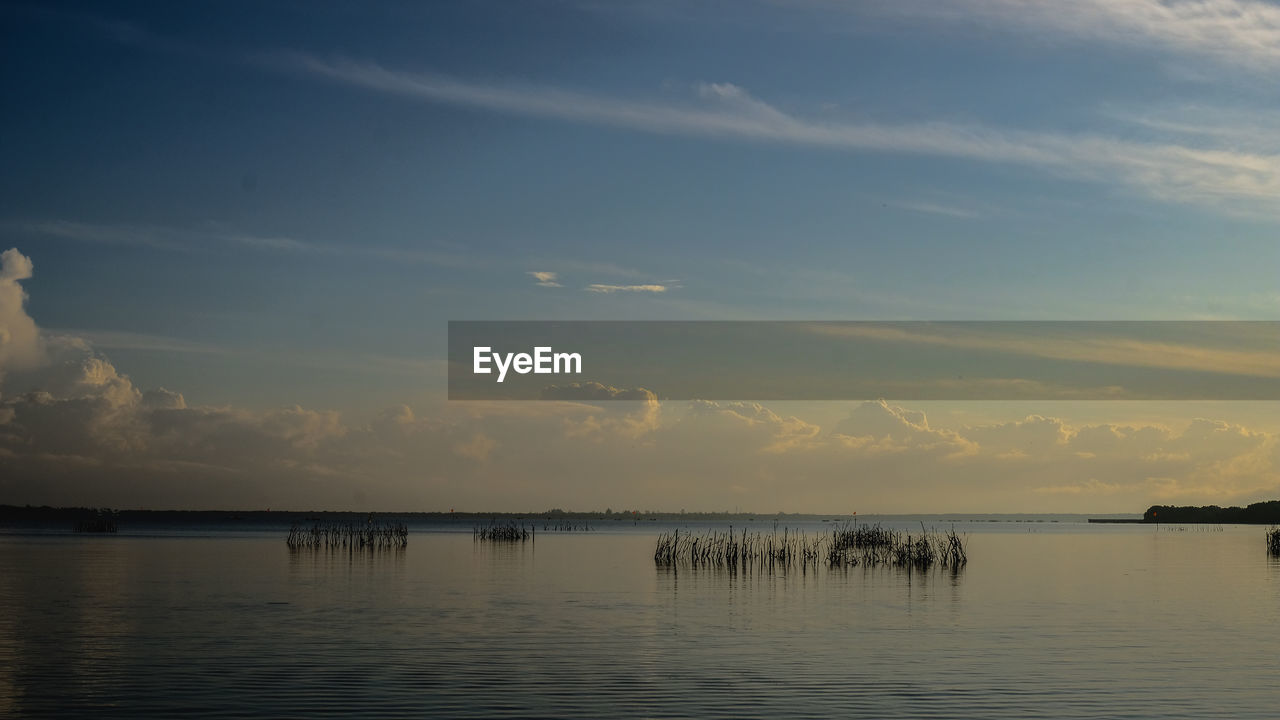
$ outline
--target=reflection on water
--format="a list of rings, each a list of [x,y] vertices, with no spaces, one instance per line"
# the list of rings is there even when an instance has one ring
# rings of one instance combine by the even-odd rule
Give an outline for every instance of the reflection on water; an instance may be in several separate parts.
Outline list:
[[[1280,698],[1273,681],[1280,666],[1270,640],[1280,612],[1280,560],[1266,555],[1259,527],[1178,533],[1083,526],[1043,533],[970,532],[969,565],[957,571],[854,566],[752,573],[654,564],[652,534],[539,534],[536,543],[476,543],[468,534],[418,533],[398,552],[289,551],[279,537],[0,537],[0,715],[175,716],[192,712],[225,716],[666,717],[1269,717]]]
[[[394,565],[398,570],[403,570],[407,548],[403,546],[383,548],[376,547],[356,548],[321,547],[287,547],[283,550],[288,554],[290,573],[295,576],[301,573],[331,572],[345,568],[350,569],[355,568]]]

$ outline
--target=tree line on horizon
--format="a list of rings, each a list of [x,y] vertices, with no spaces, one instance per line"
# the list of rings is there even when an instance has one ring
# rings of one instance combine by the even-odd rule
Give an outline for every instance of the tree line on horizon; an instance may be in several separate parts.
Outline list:
[[[1179,506],[1153,505],[1143,515],[1144,522],[1242,524],[1280,524],[1280,499],[1249,504],[1245,507],[1234,506],[1222,507],[1216,505],[1198,506]]]

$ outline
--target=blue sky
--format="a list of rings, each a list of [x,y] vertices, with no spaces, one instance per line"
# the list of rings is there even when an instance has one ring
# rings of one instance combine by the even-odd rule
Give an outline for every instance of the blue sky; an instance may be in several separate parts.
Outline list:
[[[0,249],[14,247],[33,263],[25,309],[48,337],[84,341],[138,387],[180,390],[189,404],[266,412],[296,404],[369,419],[390,406],[437,402],[444,388],[445,322],[462,319],[1277,319],[1280,123],[1271,80],[1280,66],[1280,7],[1251,0],[1183,1],[910,0],[881,4],[816,0],[717,2],[478,2],[425,3],[20,3],[0,5],[0,149]]]
[[[145,335],[246,355],[235,361],[191,351],[181,365],[217,373],[238,362],[288,365],[294,352],[342,365],[352,350],[412,362],[439,356],[444,321],[467,318],[796,318],[889,319],[1274,317],[1276,137],[1266,72],[1280,62],[1269,50],[1204,49],[1180,26],[1115,31],[1116,14],[1153,3],[1092,4],[1059,15],[1037,3],[979,1],[877,8],[858,3],[386,3],[373,6],[305,3],[11,5],[4,8],[5,158],[0,191],[6,239],[34,259],[30,309],[44,327],[89,331],[125,353]],[[277,400],[311,385],[220,388],[222,399],[148,349],[132,372],[183,385],[206,400]],[[584,293],[589,284],[667,286],[667,292]],[[1235,175],[1261,162],[1263,192],[1247,191]],[[1235,153],[1208,171],[1179,152]],[[537,287],[527,271],[557,272],[562,288]],[[345,381],[387,393],[385,372]]]

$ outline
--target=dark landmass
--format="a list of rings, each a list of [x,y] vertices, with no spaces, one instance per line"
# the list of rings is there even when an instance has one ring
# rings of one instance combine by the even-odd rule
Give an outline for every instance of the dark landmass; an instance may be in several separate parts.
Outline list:
[[[314,521],[337,522],[363,521],[370,517],[436,524],[454,522],[467,525],[503,520],[552,520],[630,523],[645,522],[762,520],[819,521],[853,519],[852,515],[827,514],[749,513],[678,513],[644,510],[567,511],[555,509],[539,512],[399,512],[264,510],[239,511],[223,510],[156,510],[0,505],[0,527],[73,527],[102,518],[109,518],[119,527],[259,526]]]
[[[1246,507],[1233,506],[1224,508],[1216,505],[1202,506],[1153,506],[1144,513],[1143,522],[1152,523],[1181,523],[1244,524],[1280,524],[1280,501],[1275,500],[1250,504]]]
[[[872,522],[891,521],[899,517],[938,523],[961,522],[987,522],[1048,523],[1082,521],[1081,515],[1021,514],[967,514],[858,515],[850,514],[715,512],[676,512],[632,509],[620,510],[568,511],[557,508],[539,512],[400,512],[269,510],[184,510],[108,509],[0,504],[0,528],[72,530],[87,523],[108,523],[122,532],[196,528],[260,530],[274,528],[288,528],[297,523],[343,523],[366,522],[371,516],[378,521],[399,522],[415,527],[456,524],[461,529],[498,522],[516,521],[585,524],[593,530],[645,523],[664,524],[708,523],[713,524],[780,523],[837,523],[854,520]]]

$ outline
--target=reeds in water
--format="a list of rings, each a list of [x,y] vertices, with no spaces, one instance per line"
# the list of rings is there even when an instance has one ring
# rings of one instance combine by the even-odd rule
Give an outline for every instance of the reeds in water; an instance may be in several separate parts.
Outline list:
[[[588,522],[576,522],[569,520],[558,520],[553,522],[543,523],[543,531],[572,532],[581,532],[590,531],[593,529]]]
[[[964,540],[953,529],[945,532],[931,531],[922,527],[919,535],[873,526],[859,526],[846,524],[827,534],[810,534],[786,530],[766,533],[744,531],[709,531],[702,534],[676,531],[659,535],[654,556],[657,565],[683,565],[725,568],[729,570],[795,566],[804,568],[825,562],[829,567],[870,566],[884,565],[920,569],[934,567],[959,568],[968,563]]]
[[[533,540],[535,527],[531,524],[527,528],[524,524],[515,522],[500,523],[494,522],[487,526],[474,526],[473,531],[473,541],[500,542],[523,542]]]
[[[401,549],[407,547],[408,529],[403,523],[377,522],[372,519],[365,523],[345,523],[317,521],[309,525],[293,524],[285,541],[290,548],[372,550]]]
[[[1266,531],[1266,541],[1269,554],[1273,555],[1280,556],[1280,527],[1272,526]]]
[[[117,533],[116,517],[118,512],[105,508],[98,510],[95,514],[78,519],[73,531],[79,533]]]

